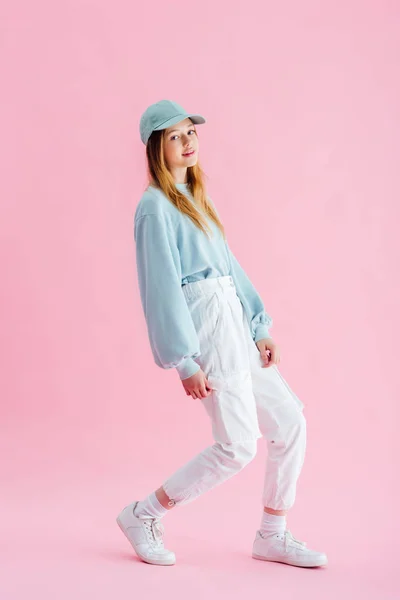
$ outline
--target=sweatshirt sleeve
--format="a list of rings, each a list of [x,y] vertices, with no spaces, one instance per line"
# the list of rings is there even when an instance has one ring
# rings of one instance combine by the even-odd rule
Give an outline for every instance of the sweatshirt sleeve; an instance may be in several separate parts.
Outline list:
[[[201,368],[193,359],[200,355],[199,341],[190,312],[183,293],[181,283],[181,272],[179,250],[167,222],[159,214],[146,214],[135,219],[134,233],[136,248],[136,262],[140,295],[146,321],[150,344],[155,362],[158,366],[165,369],[176,368],[181,380],[190,377]]]
[[[230,264],[230,273],[233,278],[238,295],[244,307],[250,327],[252,338],[256,342],[264,338],[271,338],[269,330],[273,323],[272,317],[266,312],[262,301],[257,291],[229,247],[228,242],[225,241],[227,251]],[[211,197],[207,195],[209,201],[220,219],[220,216]]]
[[[250,327],[252,337],[255,342],[265,338],[271,338],[269,330],[273,323],[272,317],[266,312],[262,301],[258,293],[249,278],[229,247],[228,243],[226,242],[227,249],[231,267],[231,272],[237,291],[239,297],[244,307]]]

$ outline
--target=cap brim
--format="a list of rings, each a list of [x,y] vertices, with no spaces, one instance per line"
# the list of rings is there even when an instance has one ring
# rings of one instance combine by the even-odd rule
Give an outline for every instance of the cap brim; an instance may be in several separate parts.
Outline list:
[[[192,120],[194,124],[202,124],[206,122],[206,120],[203,116],[196,114],[194,115],[188,115],[188,117]]]
[[[202,115],[194,114],[188,114],[184,115],[179,115],[172,118],[153,129],[156,130],[161,130],[166,129],[173,125],[178,123],[186,119],[186,118],[190,118],[194,124],[202,124],[206,122],[206,119]]]

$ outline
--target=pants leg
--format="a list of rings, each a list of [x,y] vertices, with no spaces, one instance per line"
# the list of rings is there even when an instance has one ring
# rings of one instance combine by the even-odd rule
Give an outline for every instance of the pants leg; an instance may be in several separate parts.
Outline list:
[[[186,503],[240,471],[256,454],[257,439],[262,436],[267,440],[268,451],[262,500],[264,505],[277,510],[287,510],[294,504],[296,485],[304,460],[306,441],[306,422],[302,411],[304,406],[287,384],[276,366],[263,368],[259,351],[251,336],[244,309],[229,276],[213,279],[208,279],[183,286],[187,301],[199,339],[201,354],[196,360],[204,371],[212,388],[212,393],[201,401],[211,420],[215,443],[182,467],[163,484],[166,494],[176,503]]]
[[[163,483],[163,488],[168,497],[176,504],[185,504],[189,502],[233,476],[246,466],[256,455],[257,447],[257,441],[248,441],[230,444],[217,442],[205,449],[182,467]]]
[[[257,412],[252,387],[248,356],[241,315],[241,304],[230,276],[207,279],[185,285],[183,289],[199,340],[201,353],[199,357],[195,359],[205,373],[212,388],[210,395],[200,401],[210,418],[215,443],[196,456],[163,483],[163,487],[167,495],[177,504],[187,503],[237,473],[253,459],[257,450],[257,439],[262,436],[258,426]]]
[[[277,510],[288,510],[293,506],[296,494],[296,486],[304,461],[306,446],[306,420],[303,413],[304,404],[300,400],[293,392],[280,373],[276,364],[264,369],[260,353],[250,334],[250,329],[246,328],[246,333],[254,395],[256,403],[260,430],[267,443],[267,456],[262,501],[264,506]],[[243,313],[244,322],[247,319]]]

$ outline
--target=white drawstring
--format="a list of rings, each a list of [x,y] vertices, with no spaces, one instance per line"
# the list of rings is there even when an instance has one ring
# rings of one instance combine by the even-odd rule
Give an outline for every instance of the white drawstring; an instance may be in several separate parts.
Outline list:
[[[149,542],[153,547],[158,548],[163,548],[163,541],[164,527],[162,523],[157,519],[144,519],[144,526],[149,537]]]

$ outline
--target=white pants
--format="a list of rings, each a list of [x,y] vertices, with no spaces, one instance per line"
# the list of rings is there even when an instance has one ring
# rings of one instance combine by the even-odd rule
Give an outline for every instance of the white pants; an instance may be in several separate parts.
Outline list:
[[[237,473],[255,457],[257,449],[257,438],[264,437],[267,443],[267,457],[262,501],[263,505],[276,510],[287,510],[294,504],[296,490],[296,483],[303,464],[306,445],[306,422],[303,412],[304,405],[289,387],[275,365],[264,368],[260,353],[252,338],[246,315],[231,276],[222,276],[185,284],[182,289],[189,307],[199,339],[201,354],[195,359],[205,373],[212,388],[208,397],[196,400],[205,407],[211,421],[214,443],[192,459],[162,484],[164,490],[174,504],[187,503]]]

